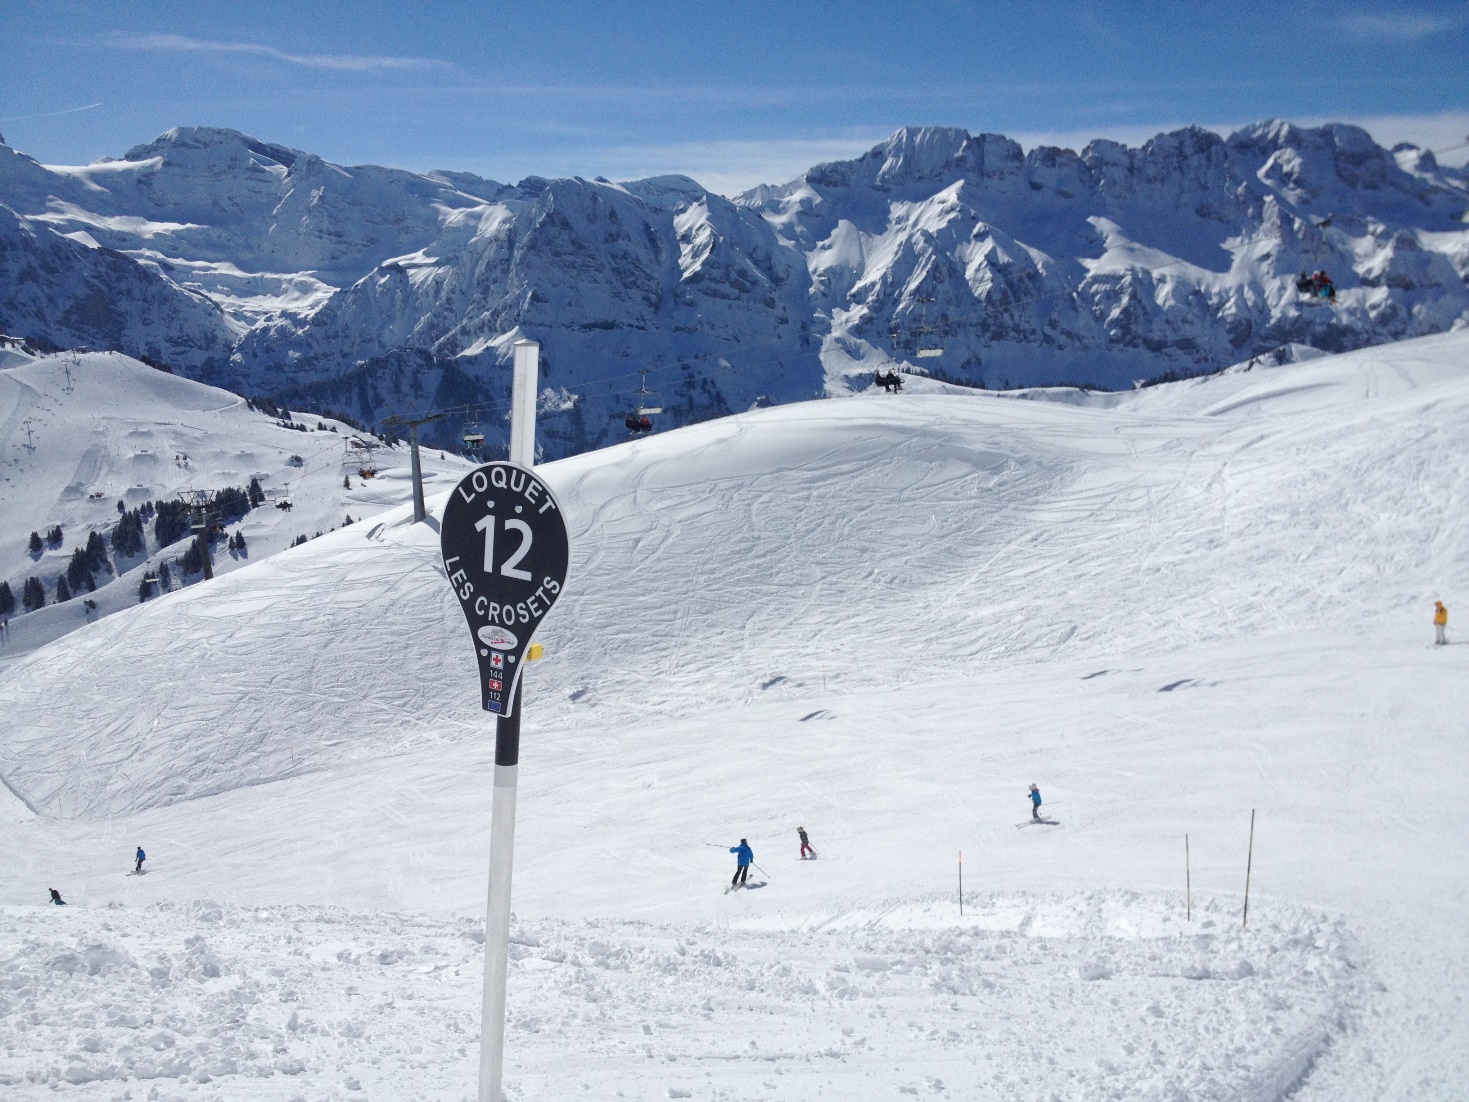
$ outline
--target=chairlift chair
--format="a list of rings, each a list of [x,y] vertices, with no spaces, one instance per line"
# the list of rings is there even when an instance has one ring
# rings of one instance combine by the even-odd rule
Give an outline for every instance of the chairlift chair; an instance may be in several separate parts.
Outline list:
[[[470,421],[471,410],[466,409],[465,414],[466,421],[461,432],[461,440],[466,449],[474,450],[484,447],[485,437],[482,427],[477,420]]]
[[[648,389],[646,382],[648,368],[640,369],[641,382],[637,397],[637,402],[633,409],[624,417],[624,424],[633,435],[651,432],[653,428],[652,417],[664,411],[656,393]]]
[[[645,368],[640,370],[641,380],[639,395],[639,407],[637,411],[639,416],[645,418],[663,413],[663,408],[656,393],[648,390],[646,383],[646,377],[649,370]]]
[[[1301,272],[1296,282],[1297,291],[1309,302],[1335,304],[1336,292],[1333,282],[1323,269],[1311,273]]]

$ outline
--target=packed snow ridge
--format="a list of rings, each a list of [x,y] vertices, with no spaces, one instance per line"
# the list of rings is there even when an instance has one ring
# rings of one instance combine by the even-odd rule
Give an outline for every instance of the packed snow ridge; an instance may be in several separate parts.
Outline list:
[[[0,144],[0,330],[58,347],[107,347],[165,363],[204,381],[372,419],[389,410],[481,406],[493,442],[504,438],[509,343],[524,335],[543,342],[547,367],[543,446],[555,458],[613,441],[646,369],[670,425],[864,386],[876,367],[907,366],[988,388],[1072,383],[1122,389],[1141,379],[1207,372],[1293,342],[1335,352],[1449,329],[1469,319],[1469,181],[1416,147],[1379,148],[1363,130],[1338,123],[1308,130],[1277,121],[1249,126],[1225,139],[1196,127],[1158,136],[1137,149],[1098,139],[1079,153],[949,128],[906,128],[859,159],[817,166],[785,186],[757,188],[731,202],[682,176],[633,181],[530,178],[509,186],[462,173],[347,167],[229,130],[180,127],[115,159],[77,167],[46,166]],[[1296,292],[1300,271],[1326,270],[1339,292],[1331,304]]]

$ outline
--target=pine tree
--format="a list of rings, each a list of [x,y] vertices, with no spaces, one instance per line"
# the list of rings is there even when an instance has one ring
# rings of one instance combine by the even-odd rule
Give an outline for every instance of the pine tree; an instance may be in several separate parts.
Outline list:
[[[156,515],[154,523],[155,537],[160,547],[167,546],[175,542],[188,532],[190,527],[188,508],[183,502],[161,500],[154,503]]]
[[[61,547],[64,539],[63,531],[61,525],[56,525],[47,533],[47,542],[50,547],[54,549]]]
[[[185,576],[203,572],[203,553],[200,548],[199,540],[191,541],[181,560],[181,568]]]
[[[69,591],[80,592],[84,588],[86,579],[91,576],[86,554],[82,548],[76,548],[68,564],[64,578],[67,582]]]
[[[172,583],[171,570],[167,562],[162,562],[159,568],[159,577],[161,588],[165,590],[171,589]]]
[[[43,544],[40,535],[34,531],[30,534],[29,543],[29,551],[34,556],[39,556],[43,550]]]
[[[354,523],[353,519],[349,514],[345,514],[344,525],[349,526]]]
[[[263,489],[260,484],[258,478],[252,476],[247,489],[248,496],[252,507],[257,507],[263,503],[265,499],[265,495]]]
[[[44,607],[46,598],[43,586],[39,578],[32,576],[27,579],[23,586],[22,597],[24,610],[28,612]]]
[[[68,601],[71,597],[71,592],[64,574],[57,577],[56,588],[56,601],[58,604]]]
[[[350,475],[344,475],[343,488],[350,490],[351,486]]]
[[[123,500],[119,500],[116,504],[117,511],[120,515],[124,515],[127,511],[125,502]]]
[[[108,558],[106,544],[99,532],[93,531],[88,534],[85,552],[86,567],[91,571],[104,571],[108,573],[112,572],[111,564]]]
[[[0,616],[8,616],[14,613],[15,607],[15,597],[8,581],[0,581]]]
[[[117,523],[112,532],[112,545],[114,553],[122,557],[131,557],[144,553],[145,543],[141,513],[135,510],[124,514]]]

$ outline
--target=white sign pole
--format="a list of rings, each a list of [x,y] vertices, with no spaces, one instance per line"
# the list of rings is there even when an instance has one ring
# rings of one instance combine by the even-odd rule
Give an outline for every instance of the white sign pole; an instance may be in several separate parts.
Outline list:
[[[520,715],[518,683],[511,716],[498,718],[492,811],[479,1085],[478,1102],[502,1102],[507,970],[517,786]],[[533,467],[539,343],[522,339],[515,342],[509,461],[528,469]]]

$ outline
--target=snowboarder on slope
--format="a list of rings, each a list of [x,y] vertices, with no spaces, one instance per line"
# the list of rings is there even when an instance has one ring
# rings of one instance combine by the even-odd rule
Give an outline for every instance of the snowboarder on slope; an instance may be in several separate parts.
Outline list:
[[[1446,637],[1446,627],[1448,620],[1447,610],[1442,601],[1435,601],[1435,611],[1433,619],[1436,634],[1435,645],[1446,645],[1448,641]]]
[[[53,905],[67,905],[56,888],[49,889],[50,896],[50,900]]]
[[[140,873],[142,870],[142,866],[146,858],[146,854],[142,847],[137,847],[135,857],[135,873]]]
[[[1029,797],[1032,803],[1032,817],[1035,821],[1040,819],[1039,809],[1042,803],[1042,798],[1038,788],[1033,782],[1029,787]]]
[[[739,846],[730,848],[729,852],[737,854],[737,869],[731,882],[731,887],[743,885],[747,879],[748,869],[753,861],[753,851],[749,846],[746,839],[742,838]]]
[[[808,859],[808,852],[811,858],[816,856],[816,852],[809,842],[809,839],[804,827],[798,827],[798,833],[800,840],[800,855],[802,860]]]

